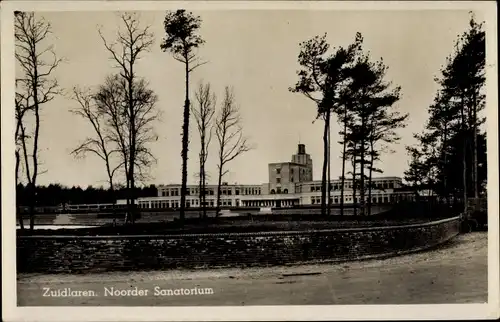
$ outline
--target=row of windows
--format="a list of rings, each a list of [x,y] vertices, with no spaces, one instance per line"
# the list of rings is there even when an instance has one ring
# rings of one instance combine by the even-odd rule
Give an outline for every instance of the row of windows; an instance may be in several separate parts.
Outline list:
[[[372,197],[372,203],[389,203],[389,201],[401,200],[405,200],[413,198],[411,197],[413,196],[402,195],[398,196],[394,195],[389,196],[384,196]],[[315,196],[311,196],[311,204],[321,204],[322,199],[323,198]],[[345,202],[351,202],[358,203],[360,199],[357,197],[353,198],[352,196],[348,196],[346,197],[345,198]],[[339,204],[341,200],[337,197],[331,197],[330,199],[330,203],[333,204]],[[368,202],[368,197],[365,197],[365,202]]]
[[[394,189],[394,184],[395,183],[391,182],[390,183],[386,183],[380,184],[382,183],[375,183],[371,185],[375,189]],[[322,191],[322,186],[320,185],[310,186],[310,191],[313,192],[318,192]],[[330,190],[333,191],[337,190],[341,190],[341,184],[330,184]],[[344,185],[345,189],[351,189],[353,188],[353,184],[351,183],[347,183]]]
[[[237,195],[243,194],[244,195],[261,195],[261,188],[234,188],[234,194]],[[165,197],[166,196],[180,196],[180,188],[173,188],[171,189],[161,190],[161,196]],[[199,188],[187,188],[187,192],[186,195],[199,195]],[[233,195],[233,189],[221,188],[221,195]],[[217,188],[210,188],[205,190],[205,195],[215,195]]]
[[[179,200],[173,200],[171,201],[138,201],[139,208],[151,208],[155,209],[160,208],[179,208],[180,204]],[[202,202],[197,199],[193,199],[191,200],[186,200],[186,207],[202,207]],[[233,201],[229,199],[221,199],[221,206],[233,206]],[[207,200],[206,205],[210,207],[214,207],[216,202],[213,200]]]

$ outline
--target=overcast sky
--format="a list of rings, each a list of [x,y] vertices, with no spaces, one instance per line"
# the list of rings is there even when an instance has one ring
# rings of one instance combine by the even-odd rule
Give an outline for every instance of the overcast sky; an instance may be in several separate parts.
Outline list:
[[[206,42],[199,52],[200,57],[210,62],[196,69],[191,79],[192,89],[202,79],[211,83],[221,102],[225,85],[234,86],[236,102],[241,109],[244,131],[255,148],[229,163],[230,172],[224,180],[233,183],[261,184],[268,181],[268,162],[290,161],[300,139],[313,159],[315,180],[321,179],[322,149],[322,122],[312,123],[316,115],[315,105],[304,96],[287,91],[296,82],[297,58],[300,42],[326,32],[328,41],[333,46],[346,46],[352,42],[357,31],[364,36],[364,47],[376,59],[382,57],[389,68],[386,79],[402,87],[402,99],[397,103],[401,112],[409,113],[408,127],[399,131],[402,138],[400,144],[393,146],[395,153],[382,156],[379,166],[387,176],[402,176],[409,163],[404,146],[413,143],[412,133],[421,131],[427,118],[426,109],[432,101],[438,87],[433,80],[453,48],[456,37],[468,28],[468,11],[258,11],[194,11],[202,20],[201,35]],[[152,184],[181,183],[181,131],[184,91],[183,67],[168,54],[161,51],[159,45],[164,34],[163,27],[164,11],[149,11],[140,13],[141,23],[151,26],[156,38],[155,44],[139,63],[138,73],[147,79],[159,98],[157,107],[162,113],[162,120],[155,125],[160,140],[150,145],[153,152],[159,163],[151,169]],[[67,60],[55,73],[61,86],[69,90],[74,86],[95,86],[101,83],[106,75],[115,71],[96,29],[102,24],[106,36],[111,39],[119,24],[117,12],[58,12],[42,14],[53,25],[55,52]],[[76,160],[68,153],[92,132],[90,125],[69,111],[77,106],[72,100],[61,97],[44,106],[41,135],[41,156],[46,172],[39,179],[40,184],[59,183],[66,185],[105,185],[106,176],[101,159],[91,155],[86,160]],[[192,118],[188,181],[192,183],[197,182],[193,174],[197,171],[199,146],[196,128]],[[332,178],[341,175],[341,165],[338,126],[336,122],[332,130]],[[216,181],[216,156],[217,146],[214,139],[207,164],[212,183]]]

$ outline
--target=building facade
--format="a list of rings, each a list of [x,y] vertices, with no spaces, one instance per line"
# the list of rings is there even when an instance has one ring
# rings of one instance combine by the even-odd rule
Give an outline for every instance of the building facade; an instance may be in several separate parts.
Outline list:
[[[321,204],[321,192],[322,188],[321,181],[314,181],[312,176],[313,170],[313,162],[310,155],[306,153],[305,145],[299,143],[297,153],[293,154],[290,162],[272,163],[268,164],[269,178],[268,183],[247,185],[224,183],[221,187],[221,208],[252,207],[280,208],[307,205],[314,205]],[[372,204],[383,204],[392,203],[399,200],[413,198],[413,193],[408,191],[402,191],[402,179],[398,177],[380,177],[372,179],[372,186],[369,192],[365,191],[365,203],[370,197]],[[158,190],[158,196],[154,197],[138,198],[137,203],[140,208],[152,209],[167,208],[180,208],[181,184],[171,184],[169,185],[159,185]],[[200,196],[199,185],[187,185],[186,208],[198,208],[202,206]],[[344,180],[344,204],[354,204],[359,203],[359,191],[353,196],[353,181],[350,177]],[[331,180],[330,188],[331,205],[340,205],[342,179]],[[207,185],[205,191],[206,207],[215,207],[217,202],[217,185]],[[123,204],[125,200],[119,200],[117,204]]]

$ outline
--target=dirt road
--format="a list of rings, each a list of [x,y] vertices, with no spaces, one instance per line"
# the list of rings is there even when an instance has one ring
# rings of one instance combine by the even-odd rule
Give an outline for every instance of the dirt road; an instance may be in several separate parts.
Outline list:
[[[257,305],[308,305],[331,304],[428,304],[451,303],[482,303],[487,301],[487,233],[480,232],[459,236],[449,243],[435,250],[382,260],[376,260],[338,264],[309,265],[252,269],[230,269],[203,271],[135,272],[80,275],[19,275],[17,284],[18,306],[69,306],[80,305],[103,306],[176,306]],[[65,292],[74,296],[63,296]],[[60,296],[43,296],[52,294]]]

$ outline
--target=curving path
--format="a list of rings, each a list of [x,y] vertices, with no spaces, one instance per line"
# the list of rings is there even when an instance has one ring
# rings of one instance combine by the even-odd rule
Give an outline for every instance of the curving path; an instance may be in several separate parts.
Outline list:
[[[374,260],[330,265],[326,264],[252,269],[225,269],[204,271],[135,272],[90,274],[86,275],[19,275],[17,284],[18,306],[67,305],[139,306],[260,305],[308,305],[331,304],[427,304],[450,303],[481,303],[487,301],[487,232],[477,232],[458,236],[452,241],[434,250],[382,260]],[[75,290],[89,290],[95,292],[94,297],[42,297],[43,291],[47,286],[54,290],[68,288]],[[212,295],[188,295],[154,296],[155,288],[175,290],[201,288],[214,290]],[[104,287],[117,290],[147,290],[148,294],[143,296],[135,295],[129,292],[129,296],[105,296]]]

